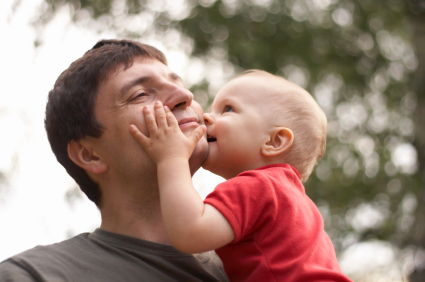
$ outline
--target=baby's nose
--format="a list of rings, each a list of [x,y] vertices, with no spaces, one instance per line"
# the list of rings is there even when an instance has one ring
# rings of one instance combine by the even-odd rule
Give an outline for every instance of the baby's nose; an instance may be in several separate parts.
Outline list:
[[[204,119],[205,125],[207,125],[208,126],[212,124],[214,120],[211,114],[209,113],[204,113],[203,117]]]

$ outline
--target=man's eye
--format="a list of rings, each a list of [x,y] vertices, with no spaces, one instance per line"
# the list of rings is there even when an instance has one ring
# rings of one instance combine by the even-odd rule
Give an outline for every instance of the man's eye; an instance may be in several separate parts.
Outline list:
[[[223,113],[226,112],[233,112],[233,107],[228,105],[226,105],[225,107],[224,105],[223,112]]]
[[[144,92],[141,92],[135,95],[130,98],[130,101],[132,101],[145,96],[148,95]]]

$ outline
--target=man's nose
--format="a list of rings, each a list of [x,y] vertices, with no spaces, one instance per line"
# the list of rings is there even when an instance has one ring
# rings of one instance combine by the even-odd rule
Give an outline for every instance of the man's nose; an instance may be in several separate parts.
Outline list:
[[[163,104],[167,106],[172,110],[179,108],[185,109],[185,108],[190,106],[192,102],[193,98],[193,95],[191,91],[182,86],[173,84],[174,83],[169,83],[162,89],[163,93]]]

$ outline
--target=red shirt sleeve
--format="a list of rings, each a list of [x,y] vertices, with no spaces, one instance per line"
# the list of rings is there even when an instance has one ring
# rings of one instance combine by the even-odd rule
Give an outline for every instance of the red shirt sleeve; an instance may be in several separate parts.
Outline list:
[[[269,221],[264,216],[273,218],[276,214],[277,210],[276,205],[277,205],[276,196],[273,189],[268,189],[264,182],[269,182],[268,179],[255,171],[243,172],[238,176],[218,185],[214,191],[205,198],[205,203],[214,206],[228,221],[234,231],[235,237],[233,242],[237,242],[242,238],[246,238],[261,226],[262,222]]]

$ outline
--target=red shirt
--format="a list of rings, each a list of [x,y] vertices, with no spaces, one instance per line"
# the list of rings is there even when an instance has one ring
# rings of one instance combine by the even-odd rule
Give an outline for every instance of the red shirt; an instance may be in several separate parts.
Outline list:
[[[216,250],[223,262],[225,270],[231,281],[279,281],[351,281],[340,271],[332,242],[324,230],[323,220],[317,207],[306,194],[298,172],[288,164],[276,164],[241,173],[236,177],[218,185],[214,191],[206,198],[205,203],[212,205],[222,213],[231,225],[235,235],[234,241],[227,245]]]

